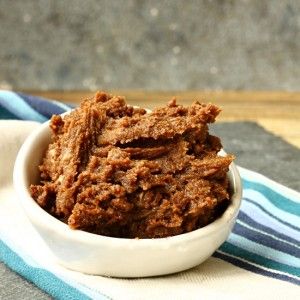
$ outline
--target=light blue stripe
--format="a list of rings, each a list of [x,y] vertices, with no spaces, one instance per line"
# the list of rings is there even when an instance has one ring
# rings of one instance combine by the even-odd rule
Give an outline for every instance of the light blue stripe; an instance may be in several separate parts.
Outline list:
[[[296,191],[274,181],[270,179],[259,173],[243,168],[239,166],[238,169],[243,180],[244,186],[246,188],[250,184],[254,185],[252,189],[258,190],[262,184],[263,190],[267,189],[272,190],[272,194],[275,194],[276,202],[281,202],[284,204],[288,203],[288,205],[300,205],[300,193]],[[282,201],[284,197],[285,201]]]
[[[299,224],[300,226],[300,217],[296,215],[282,210],[276,206],[267,198],[264,195],[257,191],[252,189],[244,189],[243,192],[243,197],[248,198],[257,203],[263,207],[269,212],[274,215],[281,220],[291,224],[296,227],[300,229]]]
[[[31,120],[39,122],[43,122],[47,121],[47,118],[33,109],[20,97],[16,94],[12,92],[8,91],[0,91],[0,99],[4,104],[7,109],[8,110],[17,116],[21,119],[26,120]]]
[[[294,267],[300,268],[300,259],[297,258],[291,255],[284,252],[280,251],[274,249],[257,243],[247,239],[247,238],[241,236],[234,233],[231,233],[227,241],[234,245],[246,250],[251,251],[251,252],[266,258]]]
[[[48,271],[40,264],[28,253],[23,251],[22,247],[19,247],[13,240],[6,236],[4,238],[3,234],[0,240],[1,242],[14,253],[18,255],[21,260],[27,265],[29,269],[36,270],[34,269],[41,270],[45,270],[45,272],[48,272],[59,278],[61,280],[72,287],[78,290],[85,295],[92,299],[98,300],[109,299],[109,297],[104,294],[99,290],[94,289],[71,278],[69,278],[60,273],[58,275],[54,272]],[[1,254],[0,259],[1,261]],[[1,246],[0,249],[1,252]]]
[[[244,222],[239,219],[235,222],[238,224],[239,224],[244,227],[254,232],[256,232],[259,234],[261,234],[267,236],[271,238],[275,241],[289,245],[298,249],[300,253],[300,244],[298,245],[289,241],[285,240],[267,232],[254,227]]]
[[[297,231],[279,222],[275,219],[269,216],[256,206],[255,205],[251,203],[246,201],[242,201],[241,208],[241,209],[246,215],[250,217],[255,221],[278,232],[286,235],[291,237],[296,240],[300,241],[300,232]]]
[[[300,216],[300,203],[295,202],[285,196],[281,193],[278,191],[280,190],[279,185],[277,191],[264,184],[258,183],[256,182],[243,179],[243,185],[244,189],[251,189],[261,193],[271,202],[280,209],[295,215]]]
[[[263,257],[260,255],[251,252],[238,246],[233,245],[230,243],[226,241],[220,246],[219,250],[226,253],[240,258],[256,264],[259,268],[259,265],[269,269],[269,271],[275,270],[296,276],[300,279],[300,269],[298,268],[283,264],[273,260]]]
[[[0,255],[1,261],[5,262],[10,268],[38,286],[40,288],[49,294],[57,299],[87,300],[92,299],[85,295],[75,288],[70,286],[60,279],[53,274],[43,269],[37,268],[32,267],[28,265],[14,252],[8,247],[0,239]],[[108,299],[104,295],[102,299]]]

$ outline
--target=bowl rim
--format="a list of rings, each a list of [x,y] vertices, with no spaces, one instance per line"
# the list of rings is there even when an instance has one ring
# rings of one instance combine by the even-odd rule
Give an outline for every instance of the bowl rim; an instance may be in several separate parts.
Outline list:
[[[18,152],[14,167],[13,176],[13,183],[18,199],[29,218],[33,218],[49,230],[57,232],[71,239],[93,244],[109,242],[123,247],[132,245],[134,243],[135,246],[149,246],[160,245],[166,243],[170,244],[197,239],[211,234],[216,231],[220,230],[223,226],[230,223],[237,216],[241,204],[242,194],[242,183],[240,175],[235,163],[232,162],[228,172],[231,176],[232,191],[231,202],[222,215],[211,223],[205,226],[186,233],[168,237],[139,239],[129,238],[122,238],[105,236],[92,233],[81,230],[77,230],[71,229],[68,225],[57,219],[42,208],[36,202],[31,196],[29,192],[29,187],[26,183],[26,161],[38,140],[43,136],[50,133],[49,120],[34,130],[26,139]],[[220,152],[221,156],[227,153],[222,149]]]

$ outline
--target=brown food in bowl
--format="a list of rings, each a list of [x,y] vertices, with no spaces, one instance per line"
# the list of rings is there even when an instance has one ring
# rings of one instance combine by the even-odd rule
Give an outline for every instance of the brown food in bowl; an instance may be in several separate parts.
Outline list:
[[[234,157],[230,155],[223,157],[217,155],[222,146],[219,138],[209,134],[207,124],[214,122],[220,110],[216,105],[195,103],[188,107],[177,105],[175,100],[170,101],[167,106],[154,109],[150,114],[143,109],[127,105],[124,98],[98,92],[93,99],[83,101],[80,107],[63,117],[55,115],[51,118],[52,141],[47,150],[40,168],[41,182],[30,187],[31,194],[38,204],[51,214],[66,223],[72,228],[112,237],[131,238],[156,238],[172,236],[191,231],[211,223],[224,211],[230,200],[228,179],[226,173]]]

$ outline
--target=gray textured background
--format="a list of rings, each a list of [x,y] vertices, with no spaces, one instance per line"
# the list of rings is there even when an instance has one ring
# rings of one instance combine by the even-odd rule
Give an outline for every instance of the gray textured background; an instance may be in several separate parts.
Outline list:
[[[61,1],[39,0],[0,0],[0,87],[19,89],[114,89],[131,89],[135,88],[163,90],[196,89],[231,89],[300,90],[300,0],[220,0],[216,1],[176,0],[171,1],[117,0],[112,1],[98,0],[65,0]]]

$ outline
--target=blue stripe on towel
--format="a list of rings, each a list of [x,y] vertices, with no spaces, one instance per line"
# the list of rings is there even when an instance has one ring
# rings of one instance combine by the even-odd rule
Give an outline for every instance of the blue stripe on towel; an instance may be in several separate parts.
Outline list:
[[[282,233],[277,231],[270,227],[269,227],[257,222],[250,217],[245,211],[241,210],[240,211],[238,216],[238,220],[240,220],[245,223],[249,225],[253,228],[255,228],[261,231],[271,235],[275,237],[296,245],[299,247],[300,247],[300,242],[290,236],[283,234]]]
[[[258,192],[264,195],[270,202],[283,211],[284,211],[297,216],[300,216],[300,203],[297,203],[278,193],[272,189],[267,186],[260,183],[255,182],[243,179],[243,188],[246,189],[250,189]]]
[[[66,105],[62,105],[57,103],[53,101],[46,101],[46,99],[44,99],[36,97],[30,95],[26,95],[22,93],[17,93],[22,99],[30,105],[30,106],[41,114],[49,118],[54,114],[61,114],[71,109]]]
[[[241,211],[245,212],[249,217],[250,215],[252,219],[257,222],[278,232],[287,236],[289,236],[293,239],[297,241],[297,242],[299,246],[300,238],[300,232],[289,227],[278,221],[274,218],[265,213],[264,211],[250,202],[246,201],[243,200],[242,203],[241,207]]]
[[[276,239],[275,237],[269,236],[250,227],[243,223],[238,220],[233,229],[233,233],[234,233],[239,236],[242,236],[253,242],[254,242],[259,245],[263,245],[270,248],[270,249],[274,249],[288,254],[297,257],[299,260],[300,256],[300,248],[295,245],[285,242],[282,240]]]
[[[288,212],[284,211],[280,209],[271,202],[269,198],[268,198],[263,194],[255,190],[245,189],[244,187],[243,194],[244,198],[253,200],[255,202],[261,206],[267,211],[271,212],[279,218],[279,219],[284,220],[288,220],[290,224],[298,224],[300,225],[300,217],[296,214],[292,214]],[[300,231],[300,226],[298,227]]]
[[[254,205],[266,214],[279,222],[291,228],[296,231],[299,231],[300,234],[300,228],[294,225],[289,222],[283,220],[276,216],[272,213],[264,208],[263,206],[259,204],[255,201],[251,199],[247,198],[243,198],[243,200],[248,202]]]
[[[298,277],[300,280],[300,268],[287,265],[273,260],[263,256],[257,254],[242,248],[238,246],[228,242],[226,242],[222,244],[222,246],[218,249],[221,251],[228,254],[233,255],[239,258],[241,258],[251,263],[255,263],[256,264],[274,271],[278,271]]]
[[[43,122],[47,121],[47,118],[38,112],[31,108],[29,104],[25,102],[22,98],[15,93],[8,91],[0,91],[0,101],[1,103],[5,108],[16,116],[20,119],[25,120],[30,120],[34,121]]]
[[[19,118],[9,111],[1,104],[1,99],[0,102],[0,120],[18,120]]]
[[[274,278],[293,283],[299,285],[300,283],[300,279],[291,276],[287,274],[282,273],[274,272],[270,270],[263,268],[262,267],[248,262],[235,256],[226,254],[219,250],[218,250],[212,255],[215,257],[221,259],[241,268],[245,269],[252,272],[262,275]]]
[[[299,277],[300,275],[300,259],[295,256],[261,244],[248,239],[244,236],[238,235],[232,232],[227,240],[231,244],[244,250],[251,252],[252,254],[256,254],[267,259],[269,259],[281,264],[297,268],[299,269]]]
[[[43,269],[37,268],[32,267],[27,264],[14,252],[8,247],[0,239],[0,259],[13,270],[23,276],[56,299],[67,299],[86,300],[91,298],[82,293],[77,289],[67,284],[53,274]],[[104,295],[101,299],[108,299]]]

